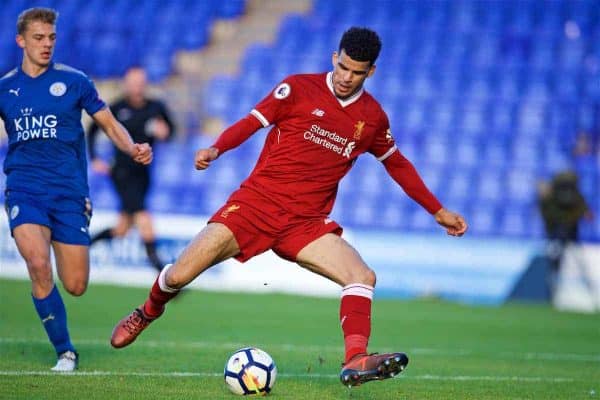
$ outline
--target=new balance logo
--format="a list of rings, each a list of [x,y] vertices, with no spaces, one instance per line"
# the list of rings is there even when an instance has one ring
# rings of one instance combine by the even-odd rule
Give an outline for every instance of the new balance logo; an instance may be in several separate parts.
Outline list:
[[[46,318],[42,319],[42,323],[44,324],[49,321],[55,319],[55,316],[53,314],[49,314]]]
[[[351,153],[353,150],[355,146],[355,142],[351,142],[347,144],[347,145],[344,149],[343,154],[346,158],[350,158]]]
[[[9,93],[11,93],[18,97],[19,95],[20,88],[16,88],[18,89],[9,89]]]
[[[317,108],[313,110],[311,114],[319,117],[323,117],[325,114],[326,113],[322,110],[318,108]]]

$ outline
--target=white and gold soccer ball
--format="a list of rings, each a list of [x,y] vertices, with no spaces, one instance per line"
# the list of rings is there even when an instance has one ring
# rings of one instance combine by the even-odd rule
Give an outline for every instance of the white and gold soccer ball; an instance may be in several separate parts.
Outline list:
[[[270,355],[261,349],[250,347],[236,350],[230,357],[225,365],[224,374],[225,383],[232,392],[239,395],[264,395],[269,393],[273,389],[277,374],[277,369],[275,363]]]

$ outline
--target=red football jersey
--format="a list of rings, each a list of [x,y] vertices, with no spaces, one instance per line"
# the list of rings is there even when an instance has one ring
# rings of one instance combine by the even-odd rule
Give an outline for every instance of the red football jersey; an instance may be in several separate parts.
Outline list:
[[[251,111],[264,127],[273,125],[266,139],[264,147],[252,173],[241,185],[263,193],[293,214],[307,216],[325,216],[330,213],[337,193],[338,184],[352,166],[356,158],[364,152],[370,152],[381,162],[397,149],[390,132],[388,117],[375,99],[363,89],[348,99],[341,100],[334,95],[330,73],[293,75],[284,80]]]

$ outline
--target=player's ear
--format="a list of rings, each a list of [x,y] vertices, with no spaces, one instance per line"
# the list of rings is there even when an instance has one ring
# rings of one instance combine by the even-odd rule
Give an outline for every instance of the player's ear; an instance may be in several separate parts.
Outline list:
[[[338,60],[338,54],[335,50],[332,55],[332,64],[334,68],[337,66]]]
[[[368,74],[367,72],[367,77],[371,77],[375,72],[376,68],[376,66],[374,63],[369,69]]]
[[[19,34],[17,34],[15,38],[17,44],[20,48],[24,49],[25,47],[25,40],[23,36]]]

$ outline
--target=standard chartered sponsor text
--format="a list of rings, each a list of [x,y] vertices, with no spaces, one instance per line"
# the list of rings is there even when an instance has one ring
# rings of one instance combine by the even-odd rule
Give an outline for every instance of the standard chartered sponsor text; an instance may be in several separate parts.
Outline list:
[[[304,139],[309,140],[316,144],[320,145],[337,153],[342,154],[344,147],[348,141],[348,138],[344,138],[340,136],[335,132],[328,131],[315,124],[313,124],[310,129],[304,132]]]

